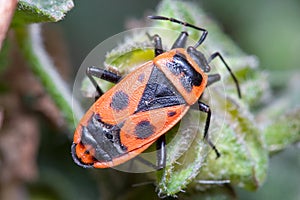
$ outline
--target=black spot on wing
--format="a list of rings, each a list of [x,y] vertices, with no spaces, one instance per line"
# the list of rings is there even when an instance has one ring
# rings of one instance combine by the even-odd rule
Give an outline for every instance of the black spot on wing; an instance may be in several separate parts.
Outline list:
[[[177,114],[176,111],[169,111],[167,114],[168,117],[171,117]]]
[[[173,85],[159,69],[155,66],[154,66],[142,96],[135,113],[140,112],[147,111],[155,109],[167,107],[171,106],[184,104],[186,103],[184,99]]]
[[[136,125],[135,130],[135,134],[137,137],[137,138],[141,139],[145,139],[149,137],[153,134],[154,134],[155,131],[155,127],[147,120],[145,120],[140,122]]]
[[[121,91],[116,91],[118,92],[115,92],[112,98],[112,101],[110,105],[112,109],[116,110],[117,111],[123,110],[124,109],[128,107],[129,101],[129,97],[125,92]]]

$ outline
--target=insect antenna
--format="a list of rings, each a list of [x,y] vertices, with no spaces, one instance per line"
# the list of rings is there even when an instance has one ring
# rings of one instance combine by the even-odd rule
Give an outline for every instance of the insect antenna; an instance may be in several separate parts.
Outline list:
[[[196,48],[201,45],[204,41],[208,33],[209,32],[205,29],[201,28],[189,23],[178,20],[174,18],[172,18],[161,16],[148,16],[148,18],[155,20],[165,20],[170,21],[175,23],[180,24],[187,27],[190,27],[203,32],[200,38],[196,44],[195,43],[194,48]]]

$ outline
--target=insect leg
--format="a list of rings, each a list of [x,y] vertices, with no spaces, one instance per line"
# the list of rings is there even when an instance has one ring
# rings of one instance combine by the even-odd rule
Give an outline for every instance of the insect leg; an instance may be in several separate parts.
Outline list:
[[[164,52],[163,50],[161,38],[159,35],[155,34],[154,36],[150,36],[149,33],[146,33],[150,40],[154,41],[154,46],[155,50],[154,48],[155,52],[155,56],[157,56],[163,53]]]
[[[166,165],[166,149],[165,145],[166,145],[165,135],[161,135],[156,142],[157,156],[157,161],[156,165],[140,156],[133,158],[147,166],[152,168],[156,170],[159,170],[165,167]]]
[[[166,165],[166,149],[165,145],[166,145],[165,135],[163,135],[156,141],[157,157],[157,168],[158,170],[164,168]]]
[[[208,132],[210,124],[211,115],[211,111],[209,106],[203,103],[198,100],[198,103],[200,111],[207,113],[207,115],[204,131],[204,138],[213,150],[215,151],[217,159],[219,156],[220,158],[220,154],[219,152],[215,146],[211,141],[208,136]]]
[[[142,163],[147,166],[155,170],[156,170],[160,169],[154,164],[140,156],[136,156],[134,159],[140,162],[141,163]]]
[[[207,87],[216,82],[220,80],[221,78],[222,77],[218,74],[210,74],[212,75],[208,75],[208,79],[206,87]]]
[[[135,159],[147,166],[152,168],[156,170],[159,170],[165,167],[166,165],[166,149],[165,145],[166,145],[165,135],[161,135],[156,142],[157,156],[157,161],[156,165],[147,160],[140,156],[135,157],[134,159]]]
[[[234,74],[233,73],[228,65],[225,61],[221,54],[218,52],[216,52],[212,54],[208,59],[208,63],[209,63],[214,59],[217,57],[219,57],[220,58],[222,62],[225,66],[229,72],[231,76],[232,77],[237,89],[237,92],[240,99],[241,97],[241,93],[238,81]]]
[[[113,83],[117,83],[121,78],[122,77],[110,71],[95,67],[96,66],[91,66],[87,68],[86,73],[88,77],[96,89],[96,90],[98,94],[95,98],[97,100],[101,95],[102,97],[103,92],[99,86],[94,78],[95,77],[108,81]]]
[[[183,30],[174,43],[171,49],[179,48],[183,48],[185,47],[188,36],[188,33],[184,31]]]

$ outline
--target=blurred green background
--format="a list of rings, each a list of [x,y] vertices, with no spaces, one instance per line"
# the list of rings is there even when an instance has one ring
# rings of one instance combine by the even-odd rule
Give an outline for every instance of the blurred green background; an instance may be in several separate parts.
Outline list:
[[[296,93],[290,95],[295,99],[287,109],[300,104],[297,86],[300,79],[300,21],[300,0],[288,0],[284,1],[276,0],[265,0],[241,1],[237,0],[225,1],[218,0],[212,1],[204,0],[198,2],[208,14],[218,22],[224,30],[246,53],[256,55],[261,62],[260,66],[268,72],[275,99],[281,94]],[[88,170],[80,168],[73,163],[70,153],[70,138],[66,138],[65,134],[57,133],[57,129],[53,129],[46,121],[42,122],[43,132],[41,136],[40,147],[38,157],[39,179],[28,185],[29,192],[28,196],[33,199],[109,199],[113,198],[124,199],[152,199],[156,198],[153,185],[149,185],[132,188],[132,184],[148,181],[147,177],[142,174],[135,176],[109,169],[99,170]],[[55,24],[62,31],[71,61],[71,73],[75,76],[76,70],[89,52],[97,45],[109,37],[125,30],[125,21],[131,19],[142,19],[149,13],[153,12],[159,1],[133,0],[122,1],[112,0],[108,1],[90,0],[88,1],[75,1],[75,8],[68,13],[63,21]],[[269,174],[265,185],[256,192],[248,192],[237,188],[238,199],[300,199],[300,159],[299,148],[292,146],[271,158]],[[70,137],[73,133],[67,133]],[[147,192],[147,196],[143,195]]]

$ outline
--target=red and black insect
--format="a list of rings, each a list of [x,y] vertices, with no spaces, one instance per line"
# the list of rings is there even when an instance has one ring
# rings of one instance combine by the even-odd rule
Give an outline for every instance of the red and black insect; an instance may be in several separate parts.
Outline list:
[[[125,162],[135,157],[145,150],[156,141],[158,153],[156,169],[160,169],[164,167],[166,163],[165,133],[181,120],[192,105],[197,103],[199,106],[199,110],[207,114],[206,122],[204,130],[204,138],[215,152],[218,158],[220,154],[208,137],[208,133],[211,116],[211,110],[209,106],[200,101],[205,88],[220,79],[220,74],[215,74],[207,75],[211,68],[209,64],[214,58],[219,57],[231,75],[236,85],[239,97],[241,97],[238,81],[219,52],[215,52],[207,60],[201,51],[195,49],[202,44],[208,34],[207,30],[173,18],[169,18],[161,16],[150,16],[149,18],[156,20],[166,20],[199,30],[202,34],[198,41],[194,46],[190,46],[185,49],[188,33],[183,30],[169,51],[163,50],[160,36],[156,35],[149,38],[154,41],[155,58],[152,60],[143,64],[127,75],[122,77],[110,71],[98,68],[92,66],[87,68],[87,75],[95,87],[98,93],[97,100],[86,113],[79,123],[75,131],[72,149],[72,156],[76,164],[85,167],[106,168],[116,166]],[[95,81],[94,77],[100,78],[117,84],[104,94]]]

